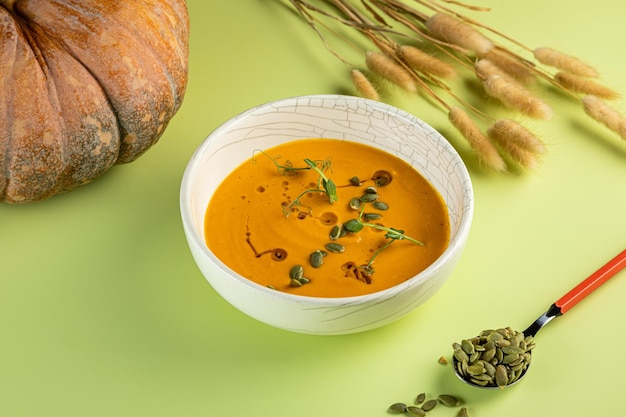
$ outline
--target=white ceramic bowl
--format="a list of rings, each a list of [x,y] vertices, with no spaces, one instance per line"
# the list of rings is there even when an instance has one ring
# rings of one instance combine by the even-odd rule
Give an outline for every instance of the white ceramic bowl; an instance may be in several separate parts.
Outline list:
[[[473,190],[467,170],[454,148],[434,129],[406,112],[382,103],[354,97],[334,95],[314,95],[281,100],[265,104],[247,111],[226,122],[210,134],[193,155],[185,171],[181,187],[180,204],[183,226],[191,252],[200,270],[215,290],[233,306],[252,317],[273,326],[291,331],[314,334],[345,334],[369,330],[392,322],[409,313],[435,293],[447,279],[459,259],[469,233],[473,214]],[[293,295],[266,288],[240,276],[219,260],[206,246],[203,233],[205,211],[215,189],[230,172],[251,156],[256,149],[264,149],[297,139],[320,137],[348,140],[376,147],[405,160],[430,181],[447,203],[451,228],[450,244],[443,254],[427,269],[397,286],[368,295],[340,298],[321,298]]]

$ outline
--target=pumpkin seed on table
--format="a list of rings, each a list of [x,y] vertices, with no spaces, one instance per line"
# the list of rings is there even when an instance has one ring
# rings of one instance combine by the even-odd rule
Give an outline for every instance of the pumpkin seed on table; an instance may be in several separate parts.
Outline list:
[[[422,393],[418,394],[415,400],[416,405],[417,404],[421,404],[425,401],[426,397],[426,395],[425,393]]]
[[[447,394],[442,394],[438,396],[439,403],[440,402],[449,407],[456,407],[460,405],[461,405],[462,401],[458,398],[455,396]]]
[[[425,417],[426,415],[426,411],[419,407],[415,406],[408,406],[406,412],[410,415],[420,417]]]
[[[462,407],[457,414],[457,417],[469,417],[469,415],[466,407]]]
[[[393,404],[388,408],[388,412],[392,414],[401,414],[406,412],[407,410],[407,405],[404,403],[399,402]]]
[[[428,400],[423,403],[422,408],[425,411],[430,411],[436,407],[438,403],[438,401],[433,399],[429,400]]]

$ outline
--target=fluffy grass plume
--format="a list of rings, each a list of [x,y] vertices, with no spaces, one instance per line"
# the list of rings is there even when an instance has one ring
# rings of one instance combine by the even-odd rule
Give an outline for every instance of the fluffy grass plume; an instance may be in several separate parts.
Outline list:
[[[404,90],[412,93],[417,91],[417,84],[414,77],[411,73],[392,58],[382,53],[378,52],[368,51],[366,54],[366,64],[369,70],[381,77],[395,84]]]
[[[497,121],[487,129],[487,135],[493,141],[516,162],[525,168],[530,169],[534,169],[538,165],[540,156],[545,152],[545,146],[534,134],[524,127],[512,120],[508,119],[502,119]]]
[[[621,138],[626,140],[626,118],[616,110],[605,103],[601,98],[592,95],[588,95],[583,97],[582,101],[585,113],[608,128],[612,131],[618,134]]]
[[[379,94],[376,88],[366,76],[363,72],[357,69],[351,69],[351,76],[354,86],[356,90],[362,97],[378,101],[380,98]]]
[[[556,73],[554,77],[555,81],[565,88],[575,92],[600,97],[606,99],[615,99],[619,97],[619,94],[613,90],[591,79],[563,71]]]
[[[480,79],[482,79],[485,90],[489,95],[497,99],[509,108],[514,109],[527,116],[534,118],[547,120],[551,118],[553,113],[552,109],[542,100],[534,95],[521,84],[498,68],[495,64],[485,59],[481,59],[476,64],[475,69]]]
[[[426,20],[426,26],[432,35],[439,39],[448,43],[456,45],[462,48],[470,50],[480,55],[485,54],[494,47],[493,42],[464,21],[445,13],[436,13]]]
[[[402,45],[399,50],[399,54],[406,64],[412,68],[423,73],[443,78],[450,78],[456,75],[456,71],[453,66],[446,62],[425,52],[418,48],[408,45]]]
[[[585,77],[597,77],[598,73],[596,69],[587,64],[578,58],[547,47],[541,47],[533,50],[533,54],[536,59],[543,64],[551,66],[569,73]]]
[[[486,136],[462,108],[454,107],[450,109],[448,117],[451,123],[463,136],[468,142],[476,154],[480,162],[492,169],[496,171],[506,171],[506,164],[496,149]]]

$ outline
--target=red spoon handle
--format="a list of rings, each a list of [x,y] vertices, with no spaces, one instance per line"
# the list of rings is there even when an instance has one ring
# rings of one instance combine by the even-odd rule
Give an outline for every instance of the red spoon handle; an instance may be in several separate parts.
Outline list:
[[[560,313],[563,314],[573,307],[588,295],[626,266],[626,250],[624,250],[587,278],[558,300],[555,304],[560,310]]]

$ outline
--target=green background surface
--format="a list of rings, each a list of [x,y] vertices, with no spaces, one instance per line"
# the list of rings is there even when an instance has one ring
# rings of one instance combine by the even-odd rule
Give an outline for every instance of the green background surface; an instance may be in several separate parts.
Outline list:
[[[347,92],[351,88],[346,67],[328,53],[314,33],[278,0],[211,1],[189,0],[188,5],[191,18],[190,77],[185,103],[158,144],[134,163],[116,167],[91,185],[37,204],[0,207],[0,417],[199,416],[385,416],[387,406],[396,401],[410,402],[419,392],[456,394],[464,398],[471,416],[482,417],[617,415],[623,411],[624,371],[626,271],[619,274],[568,313],[553,322],[539,334],[533,364],[525,382],[504,391],[481,391],[464,385],[436,359],[449,354],[451,343],[490,327],[509,326],[523,329],[563,294],[626,246],[626,142],[582,115],[579,106],[558,95],[547,99],[556,110],[554,120],[529,122],[550,149],[536,173],[503,175],[484,172],[469,162],[476,200],[473,228],[460,264],[444,287],[420,308],[394,324],[362,334],[329,337],[292,334],[257,322],[231,307],[210,287],[196,267],[186,245],[179,214],[178,193],[183,171],[193,151],[213,129],[239,112],[268,101],[296,95]],[[484,0],[479,4],[492,7],[492,12],[470,14],[532,46],[551,46],[584,58],[602,71],[604,83],[626,94],[626,62],[622,49],[626,33],[622,0],[584,2],[531,0],[523,1]],[[400,93],[388,100],[439,128],[463,154],[467,146],[450,129],[443,114],[420,98]],[[455,410],[437,408],[429,416],[454,416]],[[623,100],[614,104],[626,111]]]

